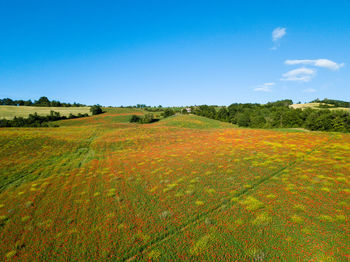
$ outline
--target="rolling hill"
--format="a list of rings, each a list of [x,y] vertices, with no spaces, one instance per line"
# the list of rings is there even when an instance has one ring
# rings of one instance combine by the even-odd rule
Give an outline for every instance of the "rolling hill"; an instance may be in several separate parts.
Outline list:
[[[90,117],[60,121],[60,128],[1,128],[0,134],[0,260],[35,261],[43,260],[154,261],[178,260],[193,261],[269,261],[273,260],[294,261],[304,260],[325,261],[346,261],[349,257],[349,217],[350,135],[339,133],[305,132],[289,132],[258,129],[238,128],[233,125],[193,115],[178,115],[150,124],[129,124],[130,115],[146,113],[140,109],[111,108],[104,114]]]

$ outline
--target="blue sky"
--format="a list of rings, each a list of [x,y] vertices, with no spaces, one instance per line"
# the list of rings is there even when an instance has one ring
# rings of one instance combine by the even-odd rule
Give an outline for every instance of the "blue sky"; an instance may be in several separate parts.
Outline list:
[[[56,100],[89,104],[116,105],[133,105],[139,103],[168,106],[177,105],[211,104],[226,105],[236,102],[265,102],[288,98],[303,102],[318,98],[329,98],[350,100],[350,1],[179,1],[135,1],[131,0],[119,1],[61,1],[0,0],[0,98],[9,97],[15,99],[36,99],[44,95]]]

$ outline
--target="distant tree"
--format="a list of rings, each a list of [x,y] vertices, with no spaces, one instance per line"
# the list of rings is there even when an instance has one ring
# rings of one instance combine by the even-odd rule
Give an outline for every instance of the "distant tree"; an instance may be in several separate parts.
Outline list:
[[[24,106],[32,106],[33,104],[34,103],[30,100],[28,100],[24,102]]]
[[[16,103],[17,105],[22,106],[24,105],[25,101],[23,100],[17,100]]]
[[[186,108],[183,108],[181,111],[182,114],[188,114],[188,112]]]
[[[274,102],[270,102],[266,104],[252,104],[248,103],[244,104],[232,104],[226,108],[227,112],[223,108],[216,112],[216,107],[204,105],[193,108],[193,113],[198,115],[223,121],[227,121],[241,126],[261,128],[303,127],[310,130],[331,131],[335,131],[350,132],[350,113],[343,110],[334,111],[308,108],[303,109],[294,109],[289,107],[293,102],[289,99]],[[337,100],[324,99],[322,102],[326,102],[332,105],[331,107],[346,107],[348,102]]]
[[[132,123],[136,123],[141,122],[141,117],[140,117],[136,115],[132,115],[130,121]]]
[[[95,115],[103,113],[103,111],[100,105],[94,105],[90,107],[90,112],[93,114],[91,115]]]
[[[39,116],[37,113],[31,114],[26,118],[19,117],[15,117],[12,120],[0,119],[0,127],[49,127],[48,123],[52,121],[63,120],[68,118],[64,116],[60,116],[60,113],[58,112],[51,111],[49,116]],[[78,116],[76,116],[72,114],[70,114],[69,118],[85,117],[89,115],[87,114],[78,114]],[[59,125],[55,125],[56,127]]]
[[[164,114],[162,114],[164,118],[174,115],[175,115],[175,113],[172,109],[168,108],[166,108],[163,113]]]
[[[293,101],[289,99],[284,99],[286,100],[281,100],[274,102],[270,102],[265,105],[265,106],[269,107],[273,106],[284,107],[288,107],[288,106],[293,104]]]
[[[225,121],[225,122],[229,120],[229,113],[227,109],[225,108],[227,107],[221,107],[217,113],[217,120]]]
[[[40,97],[39,100],[35,101],[35,105],[42,106],[48,106],[46,107],[50,106],[50,101],[47,97],[43,96],[44,97]]]
[[[249,113],[248,111],[244,111],[246,112],[238,113],[236,115],[236,122],[239,126],[248,127],[250,123],[250,118]]]
[[[341,131],[339,132],[346,131],[345,124],[343,120],[344,119],[339,116],[336,116],[332,121],[331,126],[332,124],[332,129],[335,131]]]
[[[307,117],[304,124],[307,129],[313,130],[317,130],[321,127],[318,126],[317,120],[320,115],[320,111],[312,110],[311,111],[311,112]]]
[[[152,113],[149,113],[145,114],[142,120],[142,123],[151,123],[156,121],[156,119],[155,119],[153,114]]]
[[[11,99],[9,98],[5,98],[1,100],[1,105],[15,105],[16,103]]]
[[[74,104],[66,103],[62,103],[58,101],[52,100],[54,101],[50,101],[47,97],[43,96],[44,97],[40,97],[39,100],[35,101],[34,103],[30,100],[25,101],[23,100],[13,100],[9,98],[0,99],[0,105],[13,105],[28,106],[32,106],[59,107],[69,107],[73,106],[77,107],[84,106],[83,104],[75,103],[74,101]]]
[[[332,124],[333,120],[333,116],[331,112],[330,111],[328,112],[323,113],[316,119],[316,123],[318,127],[317,131],[318,130],[325,131],[331,131],[333,128]]]
[[[250,113],[249,120],[250,126],[253,127],[261,128],[265,127],[266,123],[266,121],[264,117],[261,113],[260,111],[254,111],[251,115]]]
[[[198,107],[193,111],[195,111],[194,113],[198,115],[203,116],[214,119],[216,119],[217,113],[215,107],[215,106],[202,105]]]
[[[61,102],[53,100],[54,101],[51,101],[50,105],[53,107],[61,107],[62,106]]]
[[[348,102],[340,100],[328,99],[326,98],[322,100],[317,99],[310,102],[314,102],[323,103],[322,105],[321,103],[319,107],[322,108],[343,107],[350,108],[350,102]]]

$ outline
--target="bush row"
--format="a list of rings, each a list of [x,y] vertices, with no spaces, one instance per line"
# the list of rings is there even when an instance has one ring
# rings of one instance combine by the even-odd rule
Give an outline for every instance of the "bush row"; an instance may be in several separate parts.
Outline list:
[[[195,114],[218,120],[232,123],[242,127],[263,128],[305,128],[310,130],[350,132],[350,116],[349,112],[342,110],[314,109],[309,108],[303,109],[294,109],[288,106],[292,104],[292,100],[283,100],[263,105],[257,104],[232,104],[227,107],[224,106],[219,108],[215,106],[202,105],[197,107],[192,107],[192,112]]]
[[[13,118],[15,119],[10,120],[4,119],[0,119],[0,127],[49,127],[49,122],[67,119],[72,119],[77,118],[86,117],[89,115],[87,114],[82,114],[80,113],[77,115],[70,114],[68,117],[64,116],[61,116],[59,112],[50,111],[50,115],[46,116],[40,116],[36,113],[32,114],[30,114],[28,118],[18,117]],[[53,125],[54,127],[58,127],[58,125]]]

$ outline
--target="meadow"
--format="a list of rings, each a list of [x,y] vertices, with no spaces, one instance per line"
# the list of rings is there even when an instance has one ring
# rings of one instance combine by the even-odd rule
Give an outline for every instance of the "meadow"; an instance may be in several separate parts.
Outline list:
[[[0,119],[6,119],[10,120],[14,118],[15,116],[18,117],[23,117],[25,118],[29,116],[29,114],[33,114],[36,113],[41,116],[45,116],[50,115],[50,111],[52,111],[59,112],[61,116],[65,116],[67,117],[71,114],[76,115],[80,113],[83,114],[87,113],[87,114],[91,115],[90,108],[91,107],[50,107],[28,106],[12,106],[0,105]]]
[[[350,134],[317,132],[289,132],[285,130],[271,130],[240,128],[230,124],[194,115],[176,115],[151,124],[138,124],[128,123],[132,114],[145,114],[142,110],[123,108],[109,108],[105,114],[83,118],[59,121],[60,128],[1,128],[0,134],[0,260],[9,261],[192,261],[350,261],[349,219],[350,197]]]

